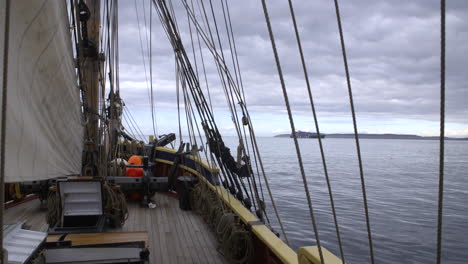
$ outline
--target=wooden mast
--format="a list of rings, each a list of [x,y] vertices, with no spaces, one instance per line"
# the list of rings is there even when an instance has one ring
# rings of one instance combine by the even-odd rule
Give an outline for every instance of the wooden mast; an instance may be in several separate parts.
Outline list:
[[[84,1],[89,11],[89,17],[86,21],[81,20],[82,26],[82,42],[81,46],[85,48],[81,65],[83,76],[83,81],[82,85],[86,95],[84,99],[87,107],[86,112],[87,120],[85,138],[85,161],[83,172],[83,176],[97,176],[98,170],[99,134],[98,135],[99,111],[99,90],[100,86],[99,77],[100,67],[98,50],[99,44],[100,20],[100,0],[86,0]],[[80,17],[85,12],[80,8]],[[79,3],[81,7],[82,2]]]

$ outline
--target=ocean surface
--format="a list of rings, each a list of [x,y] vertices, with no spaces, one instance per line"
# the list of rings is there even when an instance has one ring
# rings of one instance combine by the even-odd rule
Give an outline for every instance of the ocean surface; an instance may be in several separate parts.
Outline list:
[[[436,247],[439,147],[439,141],[433,140],[360,139],[366,185],[375,258],[376,263],[435,263]],[[345,259],[347,263],[370,263],[368,241],[355,143],[353,139],[324,138],[323,142],[343,245]],[[291,247],[296,250],[300,247],[315,245],[315,238],[293,141],[289,138],[259,137],[258,141],[266,171]],[[457,264],[468,263],[468,141],[446,141],[444,206],[443,219],[443,263]],[[299,139],[302,154],[322,246],[339,256],[339,249],[317,139]],[[235,155],[237,143],[234,137],[226,137],[225,141]],[[269,205],[268,215],[276,231],[280,232],[273,210]],[[265,197],[268,205],[267,193],[265,189]]]

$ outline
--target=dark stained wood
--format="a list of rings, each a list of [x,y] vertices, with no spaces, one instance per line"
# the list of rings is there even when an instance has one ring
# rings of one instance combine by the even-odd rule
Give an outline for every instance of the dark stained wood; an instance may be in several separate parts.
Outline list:
[[[129,216],[125,225],[121,229],[107,230],[105,232],[125,232],[146,231],[148,239],[148,247],[150,250],[150,263],[227,263],[223,257],[217,250],[218,244],[216,238],[200,216],[191,211],[183,211],[179,209],[177,199],[167,195],[158,193],[152,198],[155,200],[157,207],[153,209],[145,208],[141,208],[138,202],[128,202]],[[48,226],[46,223],[46,211],[39,209],[40,201],[37,199],[6,209],[5,212],[4,224],[9,224],[23,222],[30,226],[32,230],[43,231],[47,231]]]
[[[70,241],[72,246],[94,245],[101,244],[110,244],[116,241],[124,243],[125,242],[138,242],[143,241],[147,247],[148,241],[148,232],[107,232],[105,233],[91,233],[73,234],[69,234],[63,238],[62,235],[49,235],[46,240],[49,243],[53,242],[54,243],[60,241],[62,238],[62,241]]]
[[[182,154],[184,150],[185,144],[186,143],[181,143],[175,155],[175,158],[172,165],[169,170],[169,173],[167,174],[169,179],[168,180],[169,188],[172,189],[174,188],[176,178],[175,178],[177,170],[182,158]]]

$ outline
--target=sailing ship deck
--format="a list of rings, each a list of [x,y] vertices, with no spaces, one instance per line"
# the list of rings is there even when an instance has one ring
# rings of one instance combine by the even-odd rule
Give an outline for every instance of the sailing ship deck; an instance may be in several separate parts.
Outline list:
[[[163,194],[156,194],[154,198],[157,205],[155,209],[141,208],[137,203],[128,203],[129,211],[129,216],[124,226],[119,230],[109,230],[112,231],[147,231],[149,239],[150,259],[150,263],[226,263],[225,259],[218,251],[216,238],[200,216],[193,212],[180,210],[178,206],[178,200],[167,195]],[[47,231],[48,226],[45,220],[46,215],[46,211],[39,208],[39,200],[35,199],[10,208],[5,211],[4,224],[24,222],[33,230],[42,231]]]

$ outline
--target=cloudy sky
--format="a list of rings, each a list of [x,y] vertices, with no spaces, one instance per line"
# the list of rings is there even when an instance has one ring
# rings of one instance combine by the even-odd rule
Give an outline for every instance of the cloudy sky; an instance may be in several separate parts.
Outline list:
[[[440,17],[438,0],[341,0],[341,11],[359,130],[368,133],[398,133],[428,135],[437,135],[439,129],[440,79]],[[346,133],[353,131],[333,0],[318,0],[314,1],[296,0],[294,4],[321,129],[325,133]],[[258,135],[269,136],[280,133],[289,133],[290,129],[283,97],[260,0],[238,0],[229,2],[230,11],[248,108]],[[122,98],[145,134],[151,134],[152,129],[150,108],[148,99],[149,55],[148,49],[150,8],[148,0],[120,1],[119,12],[120,79]],[[447,2],[447,58],[446,127],[448,136],[468,136],[468,0],[452,0]],[[267,1],[297,129],[314,132],[314,127],[288,5],[286,0]],[[153,56],[153,82],[158,133],[176,132],[178,128],[174,62],[173,52],[156,15],[153,11]],[[213,59],[206,48],[203,50],[211,96],[218,125],[224,134],[232,136],[235,132]],[[182,38],[189,56],[193,57],[185,8],[179,1],[174,1],[174,7]],[[220,0],[213,0],[215,14],[218,22],[225,55],[229,57],[230,52],[222,14]],[[201,23],[201,18],[195,3],[195,11]]]

